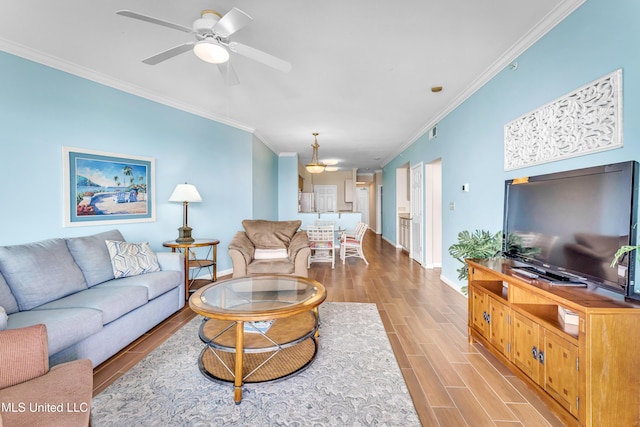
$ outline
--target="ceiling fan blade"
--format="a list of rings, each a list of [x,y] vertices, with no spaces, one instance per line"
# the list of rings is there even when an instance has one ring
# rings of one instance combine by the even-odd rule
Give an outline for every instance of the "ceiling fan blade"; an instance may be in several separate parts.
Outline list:
[[[289,62],[283,60],[267,53],[252,47],[236,42],[230,42],[228,45],[231,51],[239,54],[264,64],[280,71],[287,73],[291,70],[292,66]]]
[[[239,84],[239,81],[234,69],[232,66],[230,60],[225,62],[217,65],[221,75],[224,81],[227,86],[231,86]]]
[[[121,10],[116,12],[119,15],[132,18],[151,23],[182,31],[189,33],[193,32],[192,28],[177,24],[166,21],[152,17],[144,15],[128,10]]]
[[[228,37],[250,23],[253,19],[246,13],[236,8],[233,8],[220,19],[213,28],[214,33],[224,38]]]
[[[144,63],[150,65],[154,65],[178,55],[187,51],[191,50],[196,42],[188,42],[169,49],[147,58],[142,61]]]

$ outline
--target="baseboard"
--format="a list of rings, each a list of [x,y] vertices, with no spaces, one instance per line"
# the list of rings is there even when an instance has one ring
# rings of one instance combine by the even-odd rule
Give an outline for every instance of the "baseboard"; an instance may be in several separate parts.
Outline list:
[[[383,235],[382,238],[385,241],[395,247],[397,247],[395,242],[392,241],[388,239],[388,238]]]
[[[466,297],[468,296],[461,292],[461,286],[459,283],[455,282],[452,281],[443,275],[441,273],[440,278],[440,280],[448,286],[450,287],[459,293]]]
[[[225,276],[229,275],[230,277],[233,273],[233,268],[229,268],[229,269],[222,270],[218,270],[217,273],[217,277]]]
[[[221,270],[217,270],[216,273],[217,278],[222,277],[220,276],[232,275],[233,271],[232,267],[231,269]],[[211,276],[208,274],[204,274],[196,277],[194,278],[199,279],[206,279],[210,280]]]

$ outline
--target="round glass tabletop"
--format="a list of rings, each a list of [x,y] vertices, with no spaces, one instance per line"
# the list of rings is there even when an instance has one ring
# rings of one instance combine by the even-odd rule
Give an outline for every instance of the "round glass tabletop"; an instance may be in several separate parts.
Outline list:
[[[289,316],[295,312],[309,310],[319,305],[326,297],[326,290],[319,282],[306,278],[294,276],[282,276],[273,275],[269,276],[242,277],[220,281],[201,289],[192,295],[189,302],[191,308],[198,313],[208,317],[242,320],[260,320],[256,318],[272,318]]]

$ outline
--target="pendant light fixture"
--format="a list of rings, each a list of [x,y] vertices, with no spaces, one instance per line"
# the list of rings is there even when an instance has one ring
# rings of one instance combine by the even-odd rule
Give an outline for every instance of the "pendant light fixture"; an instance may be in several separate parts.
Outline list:
[[[307,171],[312,174],[321,173],[325,170],[326,165],[322,163],[318,160],[318,151],[319,145],[317,140],[318,132],[313,133],[315,140],[314,144],[312,144],[313,152],[311,162],[305,165]]]

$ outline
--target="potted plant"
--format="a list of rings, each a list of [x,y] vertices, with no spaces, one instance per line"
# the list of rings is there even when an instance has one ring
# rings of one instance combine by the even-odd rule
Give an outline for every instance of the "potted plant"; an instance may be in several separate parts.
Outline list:
[[[456,271],[459,273],[458,280],[463,280],[468,278],[468,267],[464,259],[475,258],[492,258],[501,254],[502,248],[502,231],[494,233],[484,230],[476,230],[472,233],[466,230],[458,233],[458,243],[451,245],[448,250],[450,255],[462,263],[462,266]],[[466,295],[467,293],[467,285],[460,289]]]

